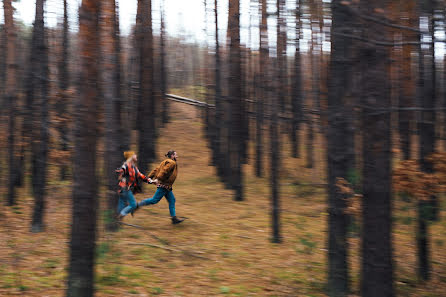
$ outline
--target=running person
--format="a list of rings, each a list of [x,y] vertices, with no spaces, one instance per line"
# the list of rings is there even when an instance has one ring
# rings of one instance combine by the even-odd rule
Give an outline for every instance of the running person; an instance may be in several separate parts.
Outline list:
[[[172,186],[177,176],[178,171],[177,162],[178,155],[175,151],[171,150],[164,156],[168,157],[163,161],[161,162],[157,168],[151,171],[147,177],[150,183],[155,183],[157,186],[157,190],[152,198],[150,198],[143,200],[138,203],[137,208],[147,205],[154,204],[158,203],[163,197],[166,197],[169,205],[169,210],[171,218],[173,224],[181,223],[185,219],[180,219],[176,217],[175,204],[175,199],[174,195],[172,191]]]
[[[151,183],[151,180],[141,173],[136,166],[137,156],[133,151],[127,151],[123,153],[126,160],[122,166],[115,171],[119,174],[119,189],[118,212],[118,220],[122,219],[125,216],[130,213],[133,213],[137,207],[137,203],[134,197],[134,193],[140,192],[140,190],[137,179],[140,179],[148,183]]]

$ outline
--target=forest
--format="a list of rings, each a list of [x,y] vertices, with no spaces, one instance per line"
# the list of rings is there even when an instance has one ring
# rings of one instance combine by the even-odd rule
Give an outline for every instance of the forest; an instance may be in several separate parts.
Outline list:
[[[0,296],[102,297],[109,296],[349,296],[378,297],[409,296],[446,297],[446,62],[446,1],[434,0],[49,0],[2,0],[0,23],[0,271]]]

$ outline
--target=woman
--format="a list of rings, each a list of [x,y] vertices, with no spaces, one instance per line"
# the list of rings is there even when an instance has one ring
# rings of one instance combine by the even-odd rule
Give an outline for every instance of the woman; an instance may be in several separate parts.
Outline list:
[[[160,163],[158,167],[151,172],[148,176],[150,183],[154,182],[157,186],[157,190],[152,198],[145,199],[138,203],[137,209],[141,206],[153,204],[157,203],[165,196],[169,205],[169,211],[171,216],[172,224],[176,224],[181,223],[185,219],[180,219],[176,217],[175,204],[175,198],[172,189],[173,184],[177,176],[178,169],[177,166],[177,160],[178,156],[176,152],[171,150],[164,156],[168,157]]]
[[[127,151],[123,153],[126,160],[124,164],[118,169],[116,171],[119,175],[119,190],[118,213],[118,219],[120,220],[129,213],[133,212],[138,206],[134,197],[134,193],[141,191],[138,185],[138,178],[148,183],[153,182],[140,172],[136,166],[137,156],[133,151]]]

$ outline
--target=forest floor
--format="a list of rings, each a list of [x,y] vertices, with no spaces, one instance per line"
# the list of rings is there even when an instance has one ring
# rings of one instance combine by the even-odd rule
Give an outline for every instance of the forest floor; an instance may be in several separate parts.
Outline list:
[[[326,201],[324,144],[319,134],[314,147],[316,166],[312,169],[305,168],[305,160],[286,157],[289,147],[284,137],[281,184],[281,216],[283,244],[270,243],[269,185],[268,179],[254,177],[253,158],[244,168],[246,201],[233,202],[231,192],[225,188],[215,175],[215,168],[210,165],[210,153],[203,135],[203,128],[196,107],[172,102],[172,122],[161,130],[157,149],[158,163],[168,149],[175,149],[179,155],[179,175],[174,187],[178,215],[190,218],[179,225],[172,225],[169,218],[167,201],[163,199],[159,204],[142,208],[133,217],[129,216],[124,219],[125,223],[140,225],[143,229],[125,226],[115,233],[105,233],[100,219],[97,245],[96,296],[323,296],[327,272],[327,206]],[[47,227],[45,233],[33,234],[29,230],[33,201],[27,190],[21,189],[17,207],[0,207],[0,296],[63,296],[66,284],[71,216],[71,183],[53,180],[49,183],[45,219]],[[394,210],[394,247],[395,283],[398,296],[445,296],[446,288],[446,208],[444,202],[440,221],[430,226],[433,272],[431,281],[424,283],[416,279],[415,235],[416,219],[414,204],[395,197]],[[357,228],[352,228],[349,256],[352,296],[359,295],[360,241]],[[152,195],[156,187],[146,184],[143,194],[136,195],[137,201]],[[106,198],[103,194],[100,198],[103,210]]]

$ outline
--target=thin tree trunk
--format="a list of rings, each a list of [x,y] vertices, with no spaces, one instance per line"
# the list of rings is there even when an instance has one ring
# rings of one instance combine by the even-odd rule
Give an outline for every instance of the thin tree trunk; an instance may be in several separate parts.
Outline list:
[[[16,60],[16,39],[17,35],[14,23],[13,8],[10,0],[3,0],[4,12],[4,18],[5,22],[4,24],[6,47],[5,45],[6,55],[5,53],[6,61],[5,77],[6,79],[4,97],[7,105],[9,114],[8,119],[8,156],[9,164],[8,162],[9,169],[8,192],[8,205],[13,205],[16,203],[15,198],[15,189],[17,174],[15,151],[15,122],[16,100],[17,96],[16,91],[17,69]]]
[[[294,65],[293,86],[292,90],[293,94],[292,99],[292,124],[290,136],[291,136],[292,156],[294,158],[300,157],[300,137],[299,133],[300,129],[300,125],[302,121],[302,94],[301,71],[300,41],[301,35],[301,0],[296,0],[296,11],[295,15],[296,19],[296,29],[295,48]]]
[[[363,64],[362,98],[363,154],[363,188],[362,211],[362,230],[363,236],[361,250],[362,257],[361,274],[361,294],[365,297],[394,297],[392,254],[391,162],[391,152],[390,113],[376,113],[376,110],[389,110],[390,104],[389,49],[373,45],[363,45],[360,51],[360,58]],[[385,31],[389,29],[374,22],[368,22],[364,27],[364,37],[375,40],[390,35]],[[362,13],[380,18],[379,11],[385,8],[386,0],[376,0],[372,1],[361,2]]]
[[[231,161],[231,180],[232,187],[235,192],[234,200],[239,201],[243,200],[242,160],[244,136],[244,114],[242,98],[241,65],[240,36],[240,9],[239,0],[229,0],[229,12],[228,31],[230,39],[229,58],[230,59],[229,64],[230,69],[229,74],[229,98],[232,111],[231,114],[232,118],[231,122],[232,130],[230,134],[230,153],[229,157]]]
[[[155,157],[155,108],[154,91],[153,62],[153,44],[152,25],[151,0],[138,0],[137,31],[137,35],[138,43],[140,64],[138,112],[139,114],[137,127],[139,131],[138,145],[139,153],[139,169],[143,172],[147,171],[149,163],[153,161]]]
[[[258,88],[259,89],[259,93],[257,97],[256,112],[256,176],[261,178],[263,169],[263,145],[264,105],[266,98],[265,94],[267,94],[268,89],[267,85],[268,81],[266,74],[267,73],[269,57],[268,36],[267,11],[267,0],[259,0],[261,19],[260,19],[259,42],[260,53],[259,66],[259,80],[260,84]]]
[[[417,243],[417,273],[420,278],[424,280],[430,279],[430,275],[431,265],[430,260],[428,223],[432,216],[431,201],[419,201],[418,206],[418,220],[416,237]],[[426,159],[435,151],[435,111],[431,110],[425,110],[421,112],[421,118],[419,124],[419,144],[420,148],[419,153],[419,157],[421,165],[421,172],[433,173],[433,164]],[[427,109],[435,108],[436,90],[435,91],[436,81],[435,53],[433,45],[429,47],[429,62],[425,64],[426,58],[423,59],[423,63],[419,64],[424,68],[419,75],[422,81],[420,84],[420,95],[422,96],[420,99],[421,107]],[[431,24],[430,22],[431,37],[433,37],[435,28],[434,23],[434,3],[428,3],[431,5],[429,11],[432,15],[430,16]],[[422,66],[430,66],[429,71]],[[424,50],[420,47],[421,57]],[[431,197],[432,201],[436,197]]]
[[[122,156],[122,152],[120,144],[121,138],[120,132],[121,114],[120,105],[121,107],[119,74],[120,70],[119,64],[120,56],[119,49],[117,45],[119,41],[119,35],[116,23],[117,17],[115,0],[105,0],[103,6],[103,11],[104,15],[103,22],[103,37],[102,48],[104,56],[102,72],[105,112],[105,164],[107,195],[107,206],[106,229],[109,231],[116,231],[118,226],[114,220],[117,213],[118,195],[116,191],[117,187],[117,182],[114,170],[119,167]]]
[[[36,0],[36,15],[34,25],[33,35],[36,34],[36,49],[38,58],[37,67],[37,72],[34,78],[36,83],[34,84],[36,97],[34,103],[34,110],[35,120],[38,120],[40,126],[33,156],[33,178],[34,196],[35,200],[31,228],[32,232],[40,232],[44,230],[43,215],[44,215],[46,188],[47,165],[48,149],[49,131],[48,108],[48,56],[47,43],[44,22],[44,0]]]
[[[352,118],[351,97],[353,73],[353,48],[351,40],[332,34],[331,45],[331,56],[328,85],[328,118],[327,149],[329,192],[328,199],[329,210],[328,225],[328,295],[332,297],[348,296],[349,292],[348,257],[348,247],[347,234],[350,221],[346,211],[348,195],[340,191],[337,186],[337,178],[348,180],[354,168],[354,137],[352,127]],[[352,28],[353,24],[351,15],[346,7],[341,4],[341,0],[332,1],[332,31],[337,32],[345,28]]]
[[[167,92],[167,80],[166,57],[166,52],[165,41],[166,41],[165,32],[164,8],[164,6],[161,11],[161,15],[160,48],[160,66],[161,70],[160,77],[161,82],[160,82],[162,101],[162,123],[166,125],[169,121],[169,101],[164,97]]]
[[[80,73],[79,96],[76,103],[76,127],[75,140],[73,197],[69,267],[66,297],[88,297],[94,295],[94,273],[95,251],[97,206],[98,206],[96,167],[97,108],[99,101],[97,87],[100,49],[99,44],[99,30],[100,0],[83,0],[79,15],[80,63]]]
[[[69,55],[68,57],[69,39],[68,14],[67,0],[64,0],[64,14],[63,23],[62,46],[62,50],[61,59],[59,63],[59,83],[60,95],[57,109],[59,113],[59,116],[63,118],[58,127],[60,139],[60,148],[62,152],[68,152],[68,133],[67,124],[68,119],[65,115],[67,111],[67,90],[69,86],[69,78],[68,63]],[[60,169],[60,180],[67,180],[68,164],[62,163]]]

